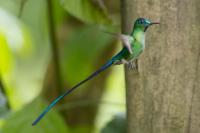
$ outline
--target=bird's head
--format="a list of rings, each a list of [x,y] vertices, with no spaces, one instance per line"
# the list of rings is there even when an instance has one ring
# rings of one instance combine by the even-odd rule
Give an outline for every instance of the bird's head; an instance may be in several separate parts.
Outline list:
[[[150,20],[143,18],[139,18],[135,21],[134,26],[134,28],[140,28],[145,32],[149,26],[156,24],[159,24],[159,22],[151,22]]]

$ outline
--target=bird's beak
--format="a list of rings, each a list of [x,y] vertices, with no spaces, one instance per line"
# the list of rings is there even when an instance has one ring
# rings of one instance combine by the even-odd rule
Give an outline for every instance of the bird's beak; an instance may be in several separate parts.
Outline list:
[[[144,32],[146,32],[147,28],[151,26],[152,25],[157,24],[161,24],[158,22],[152,22],[147,26],[145,27]]]
[[[149,25],[160,24],[159,22],[151,22],[151,24]]]

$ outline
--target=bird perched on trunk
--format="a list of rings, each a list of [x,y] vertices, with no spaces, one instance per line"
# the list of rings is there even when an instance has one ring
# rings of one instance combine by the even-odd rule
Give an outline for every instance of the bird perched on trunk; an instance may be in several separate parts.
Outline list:
[[[73,87],[68,90],[62,95],[58,97],[44,110],[32,124],[32,125],[36,125],[44,116],[55,104],[67,95],[69,94],[81,85],[87,81],[91,79],[97,75],[101,72],[113,65],[126,64],[130,64],[128,65],[132,66],[132,62],[138,58],[144,50],[145,48],[145,33],[148,27],[155,24],[160,24],[157,22],[151,22],[150,20],[143,18],[138,18],[135,22],[133,28],[133,29],[130,35],[119,34],[118,36],[121,41],[122,41],[124,46],[121,51],[114,56],[101,67],[100,68],[85,79],[81,81]]]

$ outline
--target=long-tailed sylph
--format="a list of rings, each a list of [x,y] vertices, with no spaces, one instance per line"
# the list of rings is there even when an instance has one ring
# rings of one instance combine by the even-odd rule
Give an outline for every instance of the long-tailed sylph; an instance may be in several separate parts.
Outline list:
[[[133,29],[130,35],[126,35],[122,34],[117,36],[122,40],[124,46],[121,51],[114,56],[101,67],[100,68],[85,79],[81,81],[77,84],[68,90],[62,95],[58,97],[44,110],[32,124],[32,125],[36,125],[45,115],[55,104],[67,95],[69,94],[81,85],[87,81],[91,79],[97,75],[101,72],[113,65],[120,64],[132,64],[132,61],[136,60],[139,56],[144,51],[145,47],[145,33],[148,27],[154,24],[160,24],[157,22],[151,22],[150,20],[143,18],[138,18],[135,22],[133,28]]]

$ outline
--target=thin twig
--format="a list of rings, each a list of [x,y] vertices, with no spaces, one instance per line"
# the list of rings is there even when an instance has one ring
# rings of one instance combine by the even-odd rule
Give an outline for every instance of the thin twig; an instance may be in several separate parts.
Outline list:
[[[59,89],[61,91],[63,87],[62,85],[61,74],[59,58],[59,48],[56,37],[55,30],[54,16],[53,11],[53,3],[52,5],[53,0],[47,0],[48,17],[49,27],[49,32],[51,43],[52,56],[53,60],[54,69],[55,75],[55,81],[56,79],[55,83],[58,88],[56,89]]]

